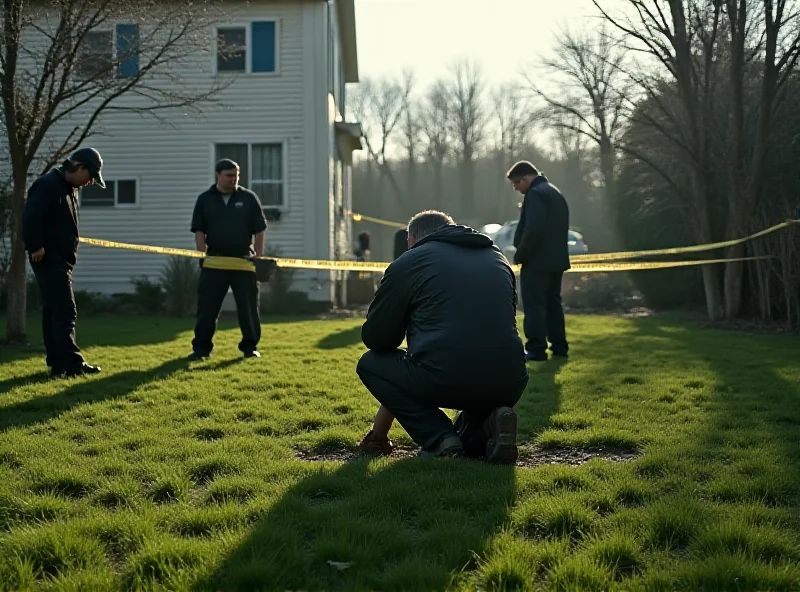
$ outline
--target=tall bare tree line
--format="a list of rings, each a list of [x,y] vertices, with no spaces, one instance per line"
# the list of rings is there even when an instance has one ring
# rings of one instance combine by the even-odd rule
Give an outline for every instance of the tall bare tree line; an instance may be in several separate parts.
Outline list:
[[[453,205],[456,214],[469,222],[494,222],[480,200],[512,199],[497,183],[494,196],[475,196],[474,189],[483,185],[474,172],[484,167],[498,180],[509,163],[518,158],[547,160],[565,174],[572,174],[566,163],[577,158],[586,195],[566,195],[605,217],[617,232],[603,247],[640,241],[636,231],[625,237],[632,224],[648,224],[657,213],[672,212],[674,223],[682,226],[671,235],[697,244],[735,238],[795,215],[800,201],[800,182],[787,183],[785,171],[800,165],[787,150],[799,142],[786,123],[800,114],[797,64],[800,57],[800,4],[793,0],[594,0],[600,25],[587,32],[560,31],[550,52],[536,62],[521,63],[521,80],[490,89],[481,78],[481,68],[464,60],[451,66],[446,75],[424,90],[410,87],[405,99],[407,128],[417,130],[418,148],[388,165],[403,168],[425,166],[433,178],[430,205],[443,196],[442,171],[456,179],[462,191]],[[792,304],[782,303],[780,313],[766,312],[772,298],[758,289],[777,283],[771,294],[799,292],[796,241],[775,236],[774,254],[783,253],[775,262],[702,267],[701,272],[705,306],[710,319],[731,318],[756,312],[766,317],[784,316],[793,323]],[[736,246],[714,255],[736,258],[764,252],[769,239],[756,244]],[[618,180],[633,168],[649,185],[618,187]],[[395,199],[415,203],[407,192]],[[374,128],[365,117],[368,134]],[[571,180],[552,178],[557,184]]]

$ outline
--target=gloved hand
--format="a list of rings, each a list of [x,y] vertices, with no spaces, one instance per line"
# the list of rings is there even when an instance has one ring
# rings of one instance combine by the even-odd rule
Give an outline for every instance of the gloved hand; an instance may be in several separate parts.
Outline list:
[[[255,267],[256,278],[258,282],[267,282],[277,268],[277,262],[273,259],[266,259],[253,257],[250,260],[254,263]]]

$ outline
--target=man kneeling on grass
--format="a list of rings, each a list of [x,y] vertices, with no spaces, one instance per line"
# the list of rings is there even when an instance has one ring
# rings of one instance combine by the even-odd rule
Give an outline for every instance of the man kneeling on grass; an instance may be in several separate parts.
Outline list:
[[[371,304],[360,335],[368,350],[357,364],[357,373],[366,387],[381,404],[372,429],[359,446],[364,451],[387,454],[393,450],[387,434],[395,417],[415,442],[422,447],[420,455],[485,457],[488,462],[513,464],[516,460],[516,415],[513,409],[529,381],[523,344],[516,325],[517,294],[514,272],[490,238],[466,226],[456,225],[448,215],[435,211],[425,211],[412,218],[408,226],[408,250],[388,266]],[[461,410],[454,424],[440,408]],[[398,349],[406,337],[408,350]]]

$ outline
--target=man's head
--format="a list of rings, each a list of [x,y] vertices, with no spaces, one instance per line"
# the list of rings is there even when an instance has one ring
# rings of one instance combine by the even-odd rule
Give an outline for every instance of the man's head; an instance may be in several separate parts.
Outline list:
[[[103,162],[101,156],[98,151],[92,148],[83,148],[75,151],[70,156],[63,164],[65,174],[64,176],[68,183],[74,187],[83,187],[96,182],[101,187],[105,189],[106,186],[102,176],[102,170]]]
[[[433,210],[426,210],[415,215],[410,221],[407,228],[408,236],[408,247],[411,248],[419,241],[426,236],[445,226],[455,224],[452,218],[446,214]]]
[[[237,163],[229,159],[222,159],[216,163],[215,167],[217,180],[217,186],[222,193],[233,193],[238,186],[240,169]]]
[[[530,161],[519,161],[510,168],[507,173],[507,177],[516,191],[524,195],[530,187],[532,182],[539,175],[538,171]]]

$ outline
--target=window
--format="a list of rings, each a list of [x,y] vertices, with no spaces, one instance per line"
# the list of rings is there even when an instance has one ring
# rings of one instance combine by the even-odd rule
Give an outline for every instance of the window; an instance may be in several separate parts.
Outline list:
[[[246,68],[246,29],[243,27],[232,27],[230,28],[219,28],[217,31],[217,70],[221,72],[244,72]]]
[[[216,72],[263,73],[273,73],[277,71],[277,25],[275,21],[260,21],[251,23],[247,26],[243,25],[218,27],[216,31]]]
[[[81,207],[130,207],[138,204],[138,189],[136,180],[116,180],[112,181],[106,180],[106,190],[94,184],[80,189],[80,203]]]
[[[240,168],[240,183],[256,193],[265,209],[285,207],[284,158],[284,148],[282,143],[267,143],[243,144],[216,144],[215,159],[229,158],[237,163]]]
[[[283,203],[283,148],[281,144],[257,144],[252,146],[252,168],[251,189],[259,196],[264,207],[280,207]]]
[[[76,63],[76,70],[79,76],[90,78],[105,76],[110,76],[116,63],[116,76],[122,78],[136,77],[139,73],[139,26],[134,24],[117,24],[114,30],[90,31],[86,33],[78,52]]]
[[[106,74],[111,71],[113,63],[113,31],[89,31],[85,35],[78,52],[76,66],[79,75],[90,78]]]

